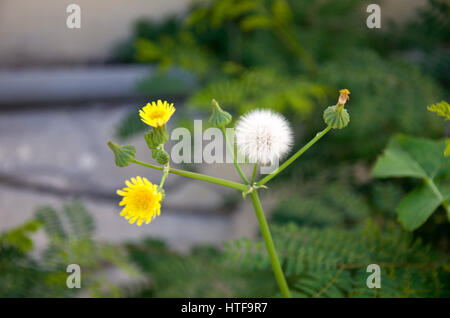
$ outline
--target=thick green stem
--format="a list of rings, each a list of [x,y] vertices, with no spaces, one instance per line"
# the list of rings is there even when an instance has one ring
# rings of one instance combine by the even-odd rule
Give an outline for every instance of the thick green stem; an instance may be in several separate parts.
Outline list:
[[[262,179],[257,183],[257,187],[263,185],[269,181],[285,169],[293,162],[299,157],[315,143],[328,132],[331,128],[329,125],[327,128],[320,132],[311,140],[304,146],[298,151],[288,159],[273,172]]]
[[[236,157],[235,152],[230,143],[224,127],[221,128],[225,141],[229,152],[233,159],[233,163],[234,163],[236,169],[244,183],[249,184],[249,182],[245,175],[241,169],[237,161]]]
[[[255,181],[256,177],[257,169],[258,167],[258,163],[255,163],[253,169],[252,177],[251,180],[250,185],[253,185]]]
[[[219,178],[197,173],[187,171],[173,168],[169,168],[169,173],[170,173],[187,177],[194,179],[201,180],[203,181],[220,185],[241,191],[246,192],[251,188],[249,186],[236,182]],[[134,159],[130,161],[132,162],[153,169],[163,171],[164,167],[142,162]]]
[[[285,278],[277,255],[276,251],[269,228],[263,211],[259,197],[256,190],[255,190],[250,193],[250,195],[254,208],[260,227],[260,228],[268,253],[272,266],[276,280],[284,298],[292,298]]]
[[[440,191],[434,182],[431,178],[426,178],[425,180],[427,185],[428,185],[433,192],[440,201],[443,207],[445,208],[447,215],[448,220],[450,221],[450,208],[448,200],[444,198]]]

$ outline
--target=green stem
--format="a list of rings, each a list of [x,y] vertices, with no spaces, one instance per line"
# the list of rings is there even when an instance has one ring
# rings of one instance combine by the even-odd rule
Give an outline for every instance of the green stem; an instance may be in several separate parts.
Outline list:
[[[187,177],[194,179],[201,180],[203,181],[220,185],[230,188],[245,192],[251,188],[249,186],[236,182],[219,178],[206,175],[173,168],[169,168],[169,173],[170,173]],[[134,159],[130,161],[132,162],[152,169],[163,171],[164,167],[159,166],[143,162]]]
[[[445,199],[438,188],[434,182],[431,178],[425,178],[425,180],[427,184],[439,200],[446,211],[448,220],[450,221],[450,207],[447,199]]]
[[[228,150],[232,156],[234,165],[235,165],[236,169],[244,183],[249,184],[249,182],[245,175],[241,169],[237,161],[234,150],[231,146],[231,145],[227,136],[226,131],[224,127],[221,128]]]
[[[250,195],[254,208],[260,227],[260,228],[268,253],[272,266],[276,280],[284,298],[291,298],[291,295],[279,261],[276,251],[269,228],[263,211],[259,197],[256,190],[250,193]]]
[[[165,181],[168,175],[170,168],[169,164],[166,164],[168,165],[163,168],[163,170],[164,172],[160,182],[159,189],[162,189]]]
[[[329,125],[327,128],[320,132],[311,140],[304,146],[287,160],[281,165],[273,172],[262,179],[257,183],[257,187],[263,185],[269,181],[285,169],[294,161],[299,157],[315,143],[328,132],[331,128]]]
[[[256,162],[254,165],[252,176],[250,185],[253,185],[255,181],[256,175],[258,165]]]

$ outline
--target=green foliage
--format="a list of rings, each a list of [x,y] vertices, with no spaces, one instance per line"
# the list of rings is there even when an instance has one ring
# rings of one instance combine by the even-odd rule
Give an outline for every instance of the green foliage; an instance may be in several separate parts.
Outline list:
[[[24,225],[0,235],[0,270],[2,274],[0,278],[0,296],[5,297],[71,297],[76,296],[80,289],[69,289],[66,285],[67,276],[66,267],[70,264],[78,264],[82,269],[82,279],[83,291],[89,290],[90,294],[97,297],[106,296],[121,296],[119,287],[102,274],[102,270],[107,267],[119,268],[132,275],[138,275],[136,267],[128,261],[126,252],[123,248],[95,242],[92,237],[95,229],[94,222],[88,211],[80,203],[74,202],[65,206],[60,213],[48,206],[37,209],[34,220],[28,222]],[[43,252],[37,256],[30,256],[28,252],[32,251],[32,237],[29,236],[42,226],[48,239],[48,245]]]
[[[446,145],[444,151],[444,156],[448,157],[449,155],[450,157],[450,139],[446,139]]]
[[[162,242],[148,239],[140,243],[129,245],[130,257],[141,269],[151,277],[152,284],[135,296],[166,297],[262,297],[275,292],[276,288],[269,271],[255,273],[247,271],[242,271],[230,268],[222,264],[222,257],[220,252],[214,248],[202,247],[197,247],[188,255],[181,255],[171,251]]]
[[[200,77],[207,76],[212,64],[214,64],[213,57],[210,57],[207,51],[197,46],[194,39],[190,33],[186,32],[182,32],[175,37],[162,36],[158,42],[154,42],[149,39],[139,39],[136,41],[137,61],[142,62],[157,62],[161,70],[167,70],[171,67],[175,66],[179,66],[185,69],[192,71]]]
[[[442,101],[439,103],[433,104],[427,107],[428,110],[438,115],[439,116],[443,117],[447,120],[449,120],[450,118],[450,106],[446,101]],[[444,155],[447,156],[445,157],[450,156],[450,139],[446,138],[446,145],[444,151]]]
[[[431,100],[435,100],[441,93],[438,86],[431,79],[426,77],[415,67],[410,64],[394,59],[383,59],[373,51],[356,49],[343,58],[325,63],[321,69],[321,78],[330,85],[338,88],[347,87],[351,90],[352,96],[346,107],[350,112],[353,119],[346,128],[337,134],[333,134],[327,137],[321,151],[332,153],[334,160],[341,159],[359,159],[372,160],[383,148],[392,134],[399,133],[418,135],[425,137],[437,137],[442,135],[443,124],[423,107]],[[311,127],[312,133],[322,126],[322,121],[318,120],[316,125]],[[319,118],[319,114],[311,117]]]
[[[373,169],[373,176],[378,178],[399,177],[409,177],[422,179],[423,183],[418,186],[403,199],[399,204],[397,209],[398,216],[400,221],[406,229],[411,230],[416,229],[424,223],[441,203],[445,205],[449,197],[442,196],[436,184],[444,177],[448,177],[450,170],[450,160],[442,156],[441,152],[444,146],[444,141],[435,141],[399,135],[391,140],[383,154],[379,157]]]
[[[450,85],[450,53],[448,45],[450,38],[450,21],[449,17],[450,3],[446,0],[429,0],[428,5],[420,7],[417,11],[416,16],[406,23],[390,24],[386,27],[377,40],[379,49],[383,51],[392,51],[397,50],[405,57],[413,60],[419,64],[422,68],[447,87]]]
[[[41,226],[41,221],[33,220],[28,222],[21,226],[1,235],[0,236],[0,246],[9,246],[15,248],[17,248],[19,252],[25,253],[33,248],[33,242],[30,235],[36,232]]]
[[[396,208],[398,204],[401,200],[405,193],[401,186],[391,181],[378,181],[373,184],[371,191],[371,201],[376,209],[382,213],[387,216],[396,216]]]
[[[301,77],[290,77],[279,73],[270,69],[255,69],[244,72],[239,78],[215,82],[196,92],[189,100],[189,105],[206,110],[210,108],[210,102],[213,98],[219,101],[226,109],[238,114],[241,114],[256,107],[263,108],[269,108],[287,114],[291,114],[298,118],[308,118],[317,102],[324,101],[328,89],[323,85],[309,81]]]
[[[439,116],[443,117],[447,120],[450,120],[450,105],[445,101],[441,101],[441,102],[434,104],[428,106],[427,109],[432,112],[438,115]]]
[[[275,209],[271,217],[272,221],[276,223],[281,224],[292,222],[301,226],[316,227],[320,228],[329,227],[336,227],[341,228],[353,226],[366,219],[369,214],[369,208],[363,197],[349,186],[338,182],[331,182],[331,183],[316,185],[301,189],[291,198],[282,200]]]
[[[296,297],[443,297],[448,296],[449,277],[448,260],[442,255],[437,254],[407,233],[392,225],[382,228],[372,222],[368,222],[366,227],[352,230],[332,229],[333,228],[318,229],[299,227],[293,224],[272,227],[276,247],[290,287]],[[261,241],[252,241],[246,239],[234,241],[227,245],[226,255],[228,260],[242,268],[257,270],[270,267],[270,262]],[[381,289],[369,289],[366,285],[366,280],[369,274],[366,269],[369,264],[378,264],[381,268]]]

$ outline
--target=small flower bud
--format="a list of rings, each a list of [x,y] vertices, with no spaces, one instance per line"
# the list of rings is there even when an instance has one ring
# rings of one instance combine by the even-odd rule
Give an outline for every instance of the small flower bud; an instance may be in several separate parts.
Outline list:
[[[131,145],[124,145],[122,146],[115,143],[111,141],[108,141],[107,146],[113,151],[114,155],[115,164],[119,167],[123,167],[128,166],[130,162],[134,159],[136,151],[135,147]]]
[[[154,158],[158,163],[162,165],[166,165],[169,161],[170,158],[168,154],[165,150],[161,149],[154,149],[152,154]]]
[[[230,123],[232,119],[232,115],[222,109],[221,108],[217,102],[217,101],[213,99],[211,104],[213,105],[212,113],[209,119],[209,123],[214,127],[216,127],[221,128],[226,126]]]
[[[344,107],[345,104],[349,98],[350,93],[348,89],[342,89],[338,92],[340,93],[337,104],[335,106],[331,106],[326,109],[323,114],[323,119],[327,125],[334,129],[341,129],[347,126],[350,120],[350,117],[347,111]]]
[[[151,130],[144,134],[144,137],[149,148],[152,149],[156,148],[160,145],[163,144],[168,141],[168,135],[165,124],[162,126],[158,127]]]
[[[350,116],[345,108],[341,108],[335,105],[336,106],[331,106],[327,108],[324,112],[323,117],[324,120],[327,125],[334,129],[341,129],[347,126],[350,120]]]

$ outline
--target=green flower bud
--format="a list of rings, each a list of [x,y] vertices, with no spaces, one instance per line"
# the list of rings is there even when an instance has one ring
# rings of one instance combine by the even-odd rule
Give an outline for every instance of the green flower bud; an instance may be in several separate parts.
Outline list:
[[[108,141],[107,146],[113,151],[114,155],[115,164],[119,167],[123,167],[128,166],[130,162],[134,159],[136,151],[135,147],[131,145],[124,145],[122,146],[115,143],[111,141]]]
[[[158,140],[154,137],[154,133],[153,130],[147,131],[144,135],[145,140],[147,144],[150,149],[153,149],[159,146]]]
[[[167,142],[169,137],[165,125],[158,127],[151,130],[144,134],[144,137],[149,148],[152,149],[157,148],[158,146]]]
[[[230,123],[232,119],[232,115],[222,109],[221,108],[217,102],[217,101],[213,99],[211,104],[213,105],[212,113],[209,119],[209,124],[210,122],[211,126],[221,128],[226,126]]]
[[[326,109],[323,114],[323,118],[326,124],[332,128],[337,129],[341,129],[347,126],[350,120],[350,117],[347,111],[342,105],[339,106],[331,106]]]
[[[152,156],[158,163],[162,165],[166,165],[169,161],[170,158],[168,154],[165,150],[159,149],[154,149],[152,155]]]

